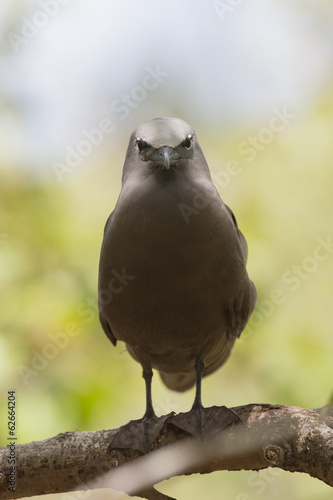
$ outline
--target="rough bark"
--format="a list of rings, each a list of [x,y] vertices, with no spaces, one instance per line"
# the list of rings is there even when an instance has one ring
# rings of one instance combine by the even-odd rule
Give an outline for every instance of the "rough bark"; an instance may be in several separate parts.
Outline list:
[[[107,454],[108,443],[118,429],[89,432],[68,432],[43,441],[15,445],[15,491],[9,490],[10,465],[8,461],[9,447],[0,448],[0,498],[7,499],[69,491],[75,489],[81,490],[108,487],[153,500],[168,498],[151,488],[159,481],[181,474],[208,473],[219,470],[257,470],[269,467],[277,467],[289,471],[303,472],[333,486],[333,417],[331,411],[310,410],[294,407],[253,404],[234,408],[243,422],[231,425],[208,441],[202,442],[192,439],[183,431],[167,423],[154,444],[154,451],[144,457],[137,451],[116,449]],[[130,464],[120,468],[119,466],[130,462]]]

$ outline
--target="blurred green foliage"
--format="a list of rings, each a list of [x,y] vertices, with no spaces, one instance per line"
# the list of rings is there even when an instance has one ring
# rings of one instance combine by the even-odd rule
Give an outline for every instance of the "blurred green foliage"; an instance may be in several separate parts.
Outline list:
[[[1,428],[6,430],[6,392],[14,388],[17,393],[18,441],[23,442],[44,439],[65,431],[113,428],[142,415],[144,410],[144,389],[140,366],[129,357],[122,344],[114,348],[103,333],[99,324],[96,306],[97,271],[104,224],[116,201],[119,190],[124,152],[115,151],[111,158],[96,162],[88,160],[61,183],[54,177],[42,182],[32,173],[18,169],[8,172],[3,165],[0,181],[0,254],[1,326],[0,347]],[[260,129],[240,131],[222,139],[217,130],[199,132],[199,139],[213,174],[219,176],[229,162],[237,162],[238,173],[229,175],[229,182],[217,183],[223,199],[233,210],[249,244],[248,270],[258,290],[257,319],[246,328],[227,365],[203,382],[203,400],[206,405],[223,404],[230,406],[258,402],[276,403],[313,408],[326,405],[332,392],[333,312],[333,255],[329,255],[311,272],[306,271],[319,238],[333,237],[333,183],[332,150],[333,106],[329,98],[306,116],[297,117],[280,133],[276,134],[249,163],[238,147],[249,135],[256,135]],[[226,472],[203,476],[171,479],[162,486],[164,492],[181,499],[226,498],[245,500],[261,498],[330,499],[332,493],[329,487],[310,477],[273,470],[260,472]],[[153,396],[157,412],[186,411],[193,400],[193,391],[180,395],[167,390],[156,375],[153,381]],[[295,290],[282,278],[286,272],[292,273],[293,266],[300,266],[306,275]],[[282,304],[269,304],[273,289],[279,289],[285,299]]]

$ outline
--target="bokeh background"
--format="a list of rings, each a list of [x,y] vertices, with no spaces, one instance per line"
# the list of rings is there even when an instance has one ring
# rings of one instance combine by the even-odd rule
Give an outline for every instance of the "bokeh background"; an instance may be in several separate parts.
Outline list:
[[[120,189],[122,165],[130,133],[141,122],[157,115],[181,117],[194,127],[223,200],[233,209],[249,244],[248,272],[258,288],[258,308],[225,367],[203,382],[204,405],[225,404],[229,406],[265,402],[313,408],[326,405],[332,392],[333,316],[333,161],[333,8],[331,0],[166,1],[64,0],[16,1],[2,0],[0,6],[0,261],[1,315],[0,351],[1,437],[3,445],[7,436],[6,394],[11,388],[17,392],[18,443],[41,440],[65,431],[115,428],[144,412],[144,388],[140,367],[125,353],[123,344],[113,348],[99,325],[96,307],[98,260],[104,224],[116,201]],[[210,475],[174,478],[159,486],[166,494],[184,499],[221,498],[248,500],[285,498],[323,500],[333,497],[331,488],[305,475],[269,470],[261,472],[221,472]],[[193,399],[193,391],[180,395],[167,390],[155,375],[153,385],[156,412],[188,411]]]

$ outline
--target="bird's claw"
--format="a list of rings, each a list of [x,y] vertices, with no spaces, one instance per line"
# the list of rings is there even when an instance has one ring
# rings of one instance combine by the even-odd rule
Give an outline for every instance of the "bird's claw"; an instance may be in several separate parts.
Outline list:
[[[202,439],[204,438],[208,438],[221,431],[231,424],[240,421],[240,418],[235,411],[225,406],[204,408],[203,406],[193,407],[188,413],[180,413],[169,419],[168,423],[173,425],[183,430],[191,435]]]
[[[141,419],[137,420],[133,420],[118,429],[114,436],[112,438],[108,446],[108,454],[114,449],[132,449],[137,450],[143,454],[148,453],[151,449],[152,445],[158,436],[165,422],[175,414],[173,412],[166,415],[159,417],[155,415],[145,416]]]

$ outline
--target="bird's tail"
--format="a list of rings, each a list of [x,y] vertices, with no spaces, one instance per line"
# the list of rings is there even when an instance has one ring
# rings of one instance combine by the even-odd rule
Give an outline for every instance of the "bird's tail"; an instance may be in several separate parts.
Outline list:
[[[173,374],[160,372],[160,375],[165,385],[170,389],[175,391],[182,392],[189,389],[195,385],[196,379],[196,375],[194,371],[191,373],[183,373]]]

